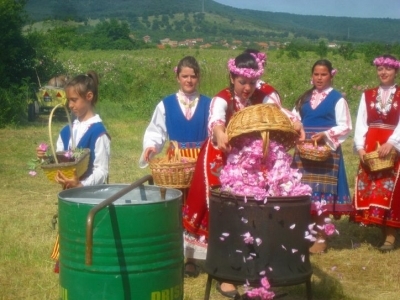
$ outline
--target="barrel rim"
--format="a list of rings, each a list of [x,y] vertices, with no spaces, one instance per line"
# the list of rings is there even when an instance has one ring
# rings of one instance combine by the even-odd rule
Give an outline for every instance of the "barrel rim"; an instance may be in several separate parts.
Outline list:
[[[289,203],[303,201],[307,200],[311,201],[311,196],[309,195],[287,196],[273,196],[267,197],[267,202],[265,203],[261,200],[256,200],[254,197],[248,196],[247,197],[233,194],[225,191],[221,191],[219,187],[217,188],[211,189],[210,193],[211,195],[210,200],[214,198],[212,196],[218,197],[219,200],[230,201],[249,202],[263,204],[277,202],[284,202]]]
[[[129,184],[121,183],[116,183],[114,184],[101,184],[97,185],[74,188],[64,190],[58,193],[58,200],[67,202],[72,203],[87,205],[96,205],[110,197],[110,195],[102,195],[105,197],[99,197],[99,193],[94,197],[76,197],[77,194],[83,192],[92,190],[97,192],[103,189],[119,187],[122,189],[130,185]],[[182,199],[182,191],[176,189],[170,188],[166,188],[166,199],[161,199],[153,200],[149,199],[144,201],[133,201],[129,203],[116,202],[125,196],[123,196],[112,204],[116,206],[143,205],[163,203],[177,200],[178,199]],[[137,188],[143,188],[147,190],[158,190],[163,187],[158,186],[154,185],[141,185]],[[99,200],[95,202],[84,201],[86,199],[93,199],[95,198]],[[75,201],[77,198],[83,201]],[[171,192],[173,193],[171,196]],[[170,194],[168,198],[168,194]]]

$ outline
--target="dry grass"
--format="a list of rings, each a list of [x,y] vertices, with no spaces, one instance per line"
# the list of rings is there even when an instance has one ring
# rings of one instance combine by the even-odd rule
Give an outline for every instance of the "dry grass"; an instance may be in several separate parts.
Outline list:
[[[3,146],[0,154],[0,171],[2,191],[0,198],[0,299],[58,299],[58,276],[52,272],[53,264],[49,256],[56,232],[51,225],[52,216],[57,212],[57,195],[60,190],[58,186],[48,181],[41,171],[35,178],[27,175],[26,162],[35,155],[34,148],[40,142],[47,141],[47,119],[41,119],[37,122],[25,127],[0,129],[0,142]],[[380,231],[376,228],[362,228],[344,218],[336,223],[340,231],[340,235],[331,237],[329,241],[330,248],[326,254],[311,257],[313,269],[312,286],[314,299],[350,299],[365,300],[373,299],[392,300],[399,299],[400,291],[400,249],[383,255],[372,247],[380,242]],[[142,137],[146,122],[126,122],[112,119],[106,123],[112,137],[112,160],[110,176],[110,183],[130,183],[146,174],[148,170],[138,169],[137,164],[140,153]],[[185,300],[197,300],[203,298],[207,276],[203,273],[197,279],[185,279]],[[346,158],[350,185],[355,184],[353,179],[358,159],[351,152],[351,138],[345,146]],[[277,293],[289,293],[284,299],[305,299],[305,285],[277,288]],[[213,285],[211,296],[212,300],[227,299],[217,294]],[[55,132],[65,123],[56,121],[53,125]]]

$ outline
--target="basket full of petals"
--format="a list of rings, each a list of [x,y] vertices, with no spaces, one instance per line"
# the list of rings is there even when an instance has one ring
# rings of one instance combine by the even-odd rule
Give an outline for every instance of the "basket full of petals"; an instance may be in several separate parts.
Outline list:
[[[263,141],[263,148],[264,156],[267,156],[269,141],[273,140],[281,144],[288,150],[293,147],[294,147],[296,138],[298,134],[295,130],[291,121],[281,110],[277,104],[259,104],[250,106],[249,106],[235,113],[231,118],[227,126],[227,134],[230,142],[237,137],[244,135],[252,135],[256,134],[262,137]]]
[[[150,160],[149,164],[155,184],[159,186],[171,188],[188,188],[191,183],[196,163],[196,159],[194,158],[181,156],[180,151],[178,147],[178,143],[175,141],[171,141],[172,147],[171,151],[167,151],[167,155],[161,158],[154,158]]]
[[[72,124],[68,110],[64,104],[57,104],[52,110],[49,117],[48,129],[49,131],[50,147],[45,144],[41,144],[39,147],[43,156],[36,158],[45,174],[50,181],[56,182],[55,178],[58,171],[60,171],[67,177],[72,178],[76,174],[78,178],[85,174],[89,165],[90,153],[90,149],[86,148],[79,148],[75,147],[75,141],[72,129]],[[55,111],[60,106],[64,108],[68,118],[70,129],[72,145],[68,151],[56,152],[54,146],[52,138],[52,118]]]
[[[55,158],[51,155],[43,158],[42,162],[41,167],[47,177],[51,181],[55,181],[55,177],[58,171],[61,171],[66,177],[71,178],[74,176],[75,172],[79,179],[86,171],[88,167],[89,163],[90,153],[90,149],[86,148],[75,148],[77,149],[67,151],[57,152]]]
[[[389,154],[384,157],[383,158],[379,157],[378,150],[380,146],[379,142],[377,142],[377,150],[368,153],[364,155],[364,161],[365,163],[369,168],[372,172],[379,171],[391,168],[393,168],[395,160],[397,156],[397,154],[396,150],[392,148],[392,149]]]
[[[329,157],[331,154],[331,150],[328,145],[324,144],[318,144],[316,140],[305,140],[304,143],[297,145],[297,148],[299,152],[301,158],[310,160],[315,161],[326,161]]]

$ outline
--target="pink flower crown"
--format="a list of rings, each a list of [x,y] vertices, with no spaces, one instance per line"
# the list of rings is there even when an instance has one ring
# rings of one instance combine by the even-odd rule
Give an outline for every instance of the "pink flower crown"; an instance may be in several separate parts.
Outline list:
[[[248,78],[257,78],[261,77],[264,72],[264,68],[263,66],[265,62],[265,58],[266,58],[265,54],[260,52],[260,53],[255,54],[251,53],[251,54],[255,59],[258,66],[257,70],[250,68],[240,68],[236,67],[235,63],[235,59],[233,58],[228,60],[228,68],[231,73]]]
[[[399,69],[400,67],[400,61],[390,58],[386,57],[386,58],[382,56],[383,57],[378,57],[374,59],[373,64],[376,66],[384,66],[391,67],[395,69]]]

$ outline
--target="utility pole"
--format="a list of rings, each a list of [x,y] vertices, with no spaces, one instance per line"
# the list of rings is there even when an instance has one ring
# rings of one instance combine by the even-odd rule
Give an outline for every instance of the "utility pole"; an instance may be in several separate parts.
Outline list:
[[[204,13],[204,1],[206,0],[202,0],[202,13]]]

